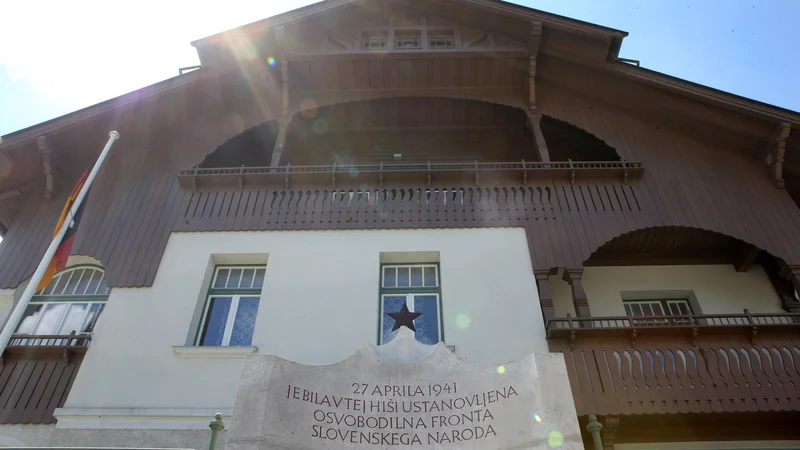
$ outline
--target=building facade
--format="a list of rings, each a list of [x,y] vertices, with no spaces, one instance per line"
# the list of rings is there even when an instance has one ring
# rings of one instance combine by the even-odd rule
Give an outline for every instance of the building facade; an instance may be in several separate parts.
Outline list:
[[[345,360],[365,343],[385,343],[393,337],[391,314],[403,306],[423,314],[414,336],[423,343],[443,342],[467,361],[502,364],[535,352],[563,353],[581,425],[597,416],[605,448],[791,448],[800,446],[800,324],[800,208],[800,114],[714,90],[644,69],[617,57],[626,33],[495,0],[328,0],[194,42],[202,65],[163,82],[6,136],[0,148],[0,222],[6,231],[0,250],[0,314],[7,318],[39,263],[72,186],[97,157],[111,128],[121,134],[88,194],[67,268],[33,298],[9,343],[0,370],[0,445],[57,446],[206,447],[209,421],[216,411],[230,417],[245,354],[265,352],[310,365]]]

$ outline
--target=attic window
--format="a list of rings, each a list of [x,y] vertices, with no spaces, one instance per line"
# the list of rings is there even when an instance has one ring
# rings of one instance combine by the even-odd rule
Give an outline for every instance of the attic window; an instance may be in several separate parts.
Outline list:
[[[455,42],[452,31],[446,30],[448,31],[439,31],[431,32],[429,39],[429,48],[434,49],[438,49],[455,48]]]
[[[387,49],[387,32],[365,32],[362,36],[362,47],[365,49]]]
[[[420,31],[403,31],[401,32],[397,32],[395,38],[395,48],[402,49],[417,49],[421,48],[420,43]]]

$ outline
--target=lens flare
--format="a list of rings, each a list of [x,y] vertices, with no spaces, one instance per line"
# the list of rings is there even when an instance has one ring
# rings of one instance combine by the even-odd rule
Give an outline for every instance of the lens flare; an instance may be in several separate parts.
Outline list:
[[[564,442],[564,435],[560,432],[555,430],[548,433],[547,438],[548,445],[552,448],[558,448],[563,446]]]
[[[542,419],[538,414],[534,414],[534,420],[539,423],[542,423]]]
[[[272,57],[268,57],[267,60],[268,64],[272,67],[274,67],[278,64],[277,63],[276,59]]]
[[[506,370],[505,366],[501,365],[502,366],[499,366],[497,370],[498,374],[503,374],[507,371]]]
[[[470,323],[470,317],[466,314],[458,314],[456,317],[456,326],[461,329],[465,329],[469,327]]]
[[[324,119],[318,119],[313,122],[312,126],[312,130],[314,134],[321,136],[327,134],[329,129],[329,123]]]

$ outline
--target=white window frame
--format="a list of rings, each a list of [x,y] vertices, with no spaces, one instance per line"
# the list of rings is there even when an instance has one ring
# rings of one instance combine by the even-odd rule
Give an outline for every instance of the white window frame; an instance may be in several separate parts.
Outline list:
[[[384,342],[383,330],[384,324],[387,318],[387,312],[384,308],[386,297],[406,297],[406,305],[410,312],[416,312],[414,308],[414,296],[435,296],[436,300],[438,319],[437,325],[438,329],[439,341],[444,343],[444,334],[439,265],[438,263],[393,263],[391,264],[382,264],[380,276],[380,303],[379,307],[380,313],[378,342],[381,346]],[[397,286],[397,282],[399,278],[395,270],[395,286],[386,286],[386,281],[385,277],[387,268],[403,269],[407,268],[409,272],[409,286]],[[411,268],[420,268],[422,272],[422,286],[411,286]],[[431,286],[425,286],[426,277],[425,272],[425,268],[434,268],[434,273],[435,285]]]
[[[222,340],[219,346],[229,348],[240,300],[242,298],[258,298],[258,308],[260,308],[263,295],[263,290],[266,277],[266,265],[254,265],[232,266],[220,265],[215,267],[213,276],[206,296],[204,308],[199,325],[197,335],[195,339],[194,345],[198,347],[218,347],[211,345],[203,345],[202,342],[204,334],[206,330],[208,314],[211,306],[212,300],[216,298],[231,298],[231,303],[226,320]],[[220,270],[228,270],[226,277],[226,284],[231,270],[238,270],[254,269],[254,276],[250,287],[246,288],[238,286],[234,288],[215,288],[215,286]],[[260,269],[264,269],[264,277],[262,280],[261,287],[254,287],[256,278],[255,275]],[[241,293],[242,290],[255,290],[258,289],[259,293]],[[241,285],[241,273],[238,284]]]
[[[440,285],[439,268],[438,264],[421,264],[386,264],[381,266],[381,289],[396,289],[399,291],[411,289],[431,289],[440,290]],[[385,268],[393,268],[397,269],[402,268],[409,268],[409,286],[386,286],[385,273]],[[410,268],[422,268],[423,284],[422,286],[411,286]],[[434,273],[436,284],[432,286],[425,286],[425,268],[429,268],[434,267]],[[395,285],[397,282],[397,272],[395,272]],[[404,292],[398,292],[398,295],[402,295]]]
[[[664,319],[635,319],[638,317],[645,317],[628,314],[628,308],[625,308],[627,316],[633,319],[633,324],[646,326],[669,325],[671,324],[676,325],[689,324],[687,320],[681,319],[674,319],[671,311],[663,309],[668,308],[673,304],[681,304],[685,305],[690,314],[694,313],[689,299],[673,298],[665,298],[663,299],[647,299],[625,300],[622,306],[635,305],[649,305],[650,309],[654,310],[653,305],[657,305],[661,313],[661,316],[653,315]],[[680,316],[685,314],[676,314]],[[680,312],[680,307],[677,308]]]

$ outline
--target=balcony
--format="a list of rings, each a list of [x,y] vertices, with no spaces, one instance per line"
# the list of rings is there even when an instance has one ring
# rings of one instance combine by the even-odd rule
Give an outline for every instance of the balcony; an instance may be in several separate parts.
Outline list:
[[[580,180],[615,180],[626,184],[642,177],[644,170],[643,163],[619,161],[599,162],[491,162],[476,162],[458,163],[388,163],[337,165],[317,165],[269,167],[197,168],[180,170],[178,176],[179,184],[186,189],[234,187],[241,188],[254,186],[290,189],[297,186],[327,188],[359,187],[365,185],[382,188],[389,184],[405,184],[422,182],[428,185],[463,185],[466,179],[476,186],[512,181],[526,185],[533,179],[562,180],[573,184]]]
[[[680,315],[645,317],[614,317],[558,318],[547,321],[547,334],[551,350],[564,353],[578,415],[618,415],[712,413],[738,413],[800,411],[800,324],[800,314],[751,314],[746,310],[741,314]]]
[[[84,355],[91,341],[91,334],[73,334],[66,335],[13,335],[2,358],[0,369],[0,424],[48,424],[57,422],[53,414],[56,408],[63,407]]]

